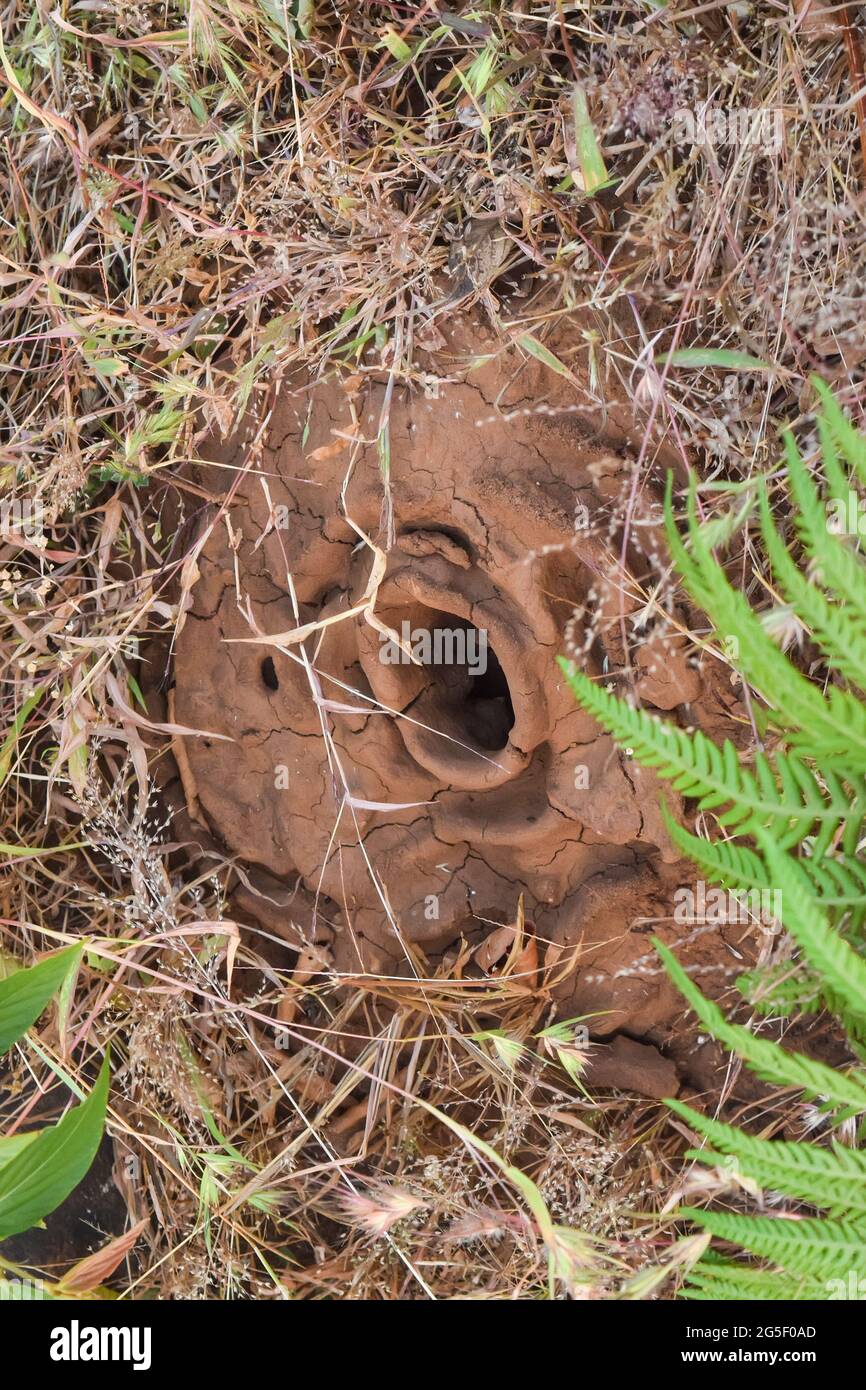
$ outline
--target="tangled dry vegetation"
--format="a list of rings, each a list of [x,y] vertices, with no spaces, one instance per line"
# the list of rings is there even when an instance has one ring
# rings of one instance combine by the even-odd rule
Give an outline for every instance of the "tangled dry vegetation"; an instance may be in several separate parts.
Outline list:
[[[480,303],[502,334],[542,340],[552,319],[579,308],[584,326],[568,363],[588,370],[599,400],[616,380],[703,475],[733,485],[770,461],[779,422],[797,423],[813,404],[807,374],[818,369],[856,416],[861,408],[865,240],[855,12],[781,3],[477,4],[448,13],[432,3],[339,4],[337,0],[9,1],[0,8],[2,39],[2,495],[6,507],[2,549],[3,713],[2,953],[26,960],[69,939],[93,941],[69,1008],[35,1054],[16,1054],[2,1090],[4,1128],[61,1103],[53,1067],[86,1078],[111,1043],[114,1180],[143,1235],[114,1278],[127,1297],[528,1297],[668,1294],[698,1245],[672,1222],[682,1137],[656,1105],[583,1096],[567,1046],[557,1047],[543,988],[529,987],[519,953],[491,980],[372,981],[347,996],[312,957],[273,963],[225,915],[228,864],[190,872],[149,782],[161,746],[140,705],[137,676],[142,640],[179,622],[169,589],[194,577],[160,525],[159,499],[202,438],[293,365],[414,379],[416,350],[458,304]],[[682,145],[671,136],[675,111],[704,103],[779,111],[772,141]],[[609,180],[588,192],[583,104]],[[350,1029],[368,1039],[352,1065],[339,1058],[337,1041]],[[763,594],[759,558],[743,552],[743,578]],[[274,1023],[304,1036],[302,1050],[282,1051]],[[94,1246],[120,1231],[94,1209]],[[726,350],[761,360],[764,367],[731,371]],[[683,365],[669,354],[685,348],[722,354]]]

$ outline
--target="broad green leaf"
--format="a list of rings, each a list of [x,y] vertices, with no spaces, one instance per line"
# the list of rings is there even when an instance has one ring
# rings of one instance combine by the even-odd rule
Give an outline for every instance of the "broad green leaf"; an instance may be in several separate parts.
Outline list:
[[[38,1135],[38,1129],[8,1136],[0,1136],[0,1169],[2,1167],[26,1148]]]
[[[78,970],[77,966],[67,974],[61,986],[58,997],[58,1030],[60,1039],[61,1053],[65,1058],[68,1054],[68,1035],[72,1006],[78,980]]]
[[[74,945],[55,953],[33,966],[19,970],[0,982],[0,1054],[8,1050],[34,1023],[80,959],[81,947]]]
[[[73,1108],[55,1125],[41,1131],[30,1144],[0,1170],[0,1240],[30,1229],[59,1206],[85,1176],[94,1158],[103,1134],[110,1076],[107,1056],[90,1095],[83,1103]]]

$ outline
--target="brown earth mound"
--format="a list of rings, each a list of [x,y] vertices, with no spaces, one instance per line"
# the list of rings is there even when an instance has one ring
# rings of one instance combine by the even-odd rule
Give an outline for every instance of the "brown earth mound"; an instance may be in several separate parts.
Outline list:
[[[654,931],[673,943],[708,992],[718,996],[756,951],[761,935],[747,925],[681,927],[673,919],[673,891],[697,877],[670,846],[659,810],[659,783],[618,749],[575,704],[554,659],[567,649],[594,675],[686,724],[735,736],[740,713],[724,667],[698,668],[670,623],[654,622],[652,596],[661,570],[657,493],[638,487],[624,569],[618,501],[631,488],[640,438],[622,401],[591,410],[582,383],[499,343],[482,351],[476,326],[456,330],[449,351],[412,391],[367,377],[281,389],[224,438],[215,428],[201,448],[213,466],[196,472],[191,492],[219,499],[197,514],[196,570],[186,564],[187,609],[174,650],[169,710],[176,723],[212,734],[174,740],[188,837],[231,855],[242,877],[234,905],[296,944],[322,942],[340,973],[417,974],[462,938],[475,948],[516,917],[520,900],[541,952],[539,976],[565,1017],[590,1014],[592,1036],[624,1035],[662,1046],[694,1085],[710,1082],[700,1046],[682,1027],[682,1005],[659,969],[648,938]],[[598,1059],[599,1078],[658,1095],[677,1083],[671,1063],[622,1041]],[[625,676],[623,634],[628,631],[631,665]]]

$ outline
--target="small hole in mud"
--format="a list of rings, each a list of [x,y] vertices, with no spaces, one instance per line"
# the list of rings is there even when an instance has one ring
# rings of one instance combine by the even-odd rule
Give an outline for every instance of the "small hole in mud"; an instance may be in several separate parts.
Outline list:
[[[506,678],[498,659],[492,649],[487,648],[487,670],[472,677],[467,695],[467,725],[475,741],[483,748],[489,750],[499,750],[506,746],[509,733],[514,723],[514,711]]]
[[[269,655],[262,661],[261,668],[261,674],[263,682],[270,690],[275,691],[279,689],[279,681],[276,672],[273,660]]]
[[[450,614],[437,614],[431,624],[415,631],[414,637],[423,641],[415,650],[433,677],[436,696],[449,720],[451,735],[468,744],[487,751],[498,751],[506,746],[515,716],[507,680],[499,660],[487,641],[487,635],[469,623]]]

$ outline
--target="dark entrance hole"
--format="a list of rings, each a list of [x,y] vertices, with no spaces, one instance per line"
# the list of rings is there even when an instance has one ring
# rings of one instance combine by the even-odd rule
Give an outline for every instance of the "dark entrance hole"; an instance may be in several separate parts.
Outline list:
[[[515,716],[507,679],[500,662],[487,639],[487,634],[451,614],[441,613],[425,629],[430,641],[429,659],[424,663],[435,678],[435,686],[452,722],[450,733],[468,744],[487,751],[498,751],[506,746]]]
[[[485,672],[470,676],[466,700],[466,715],[467,727],[474,742],[488,751],[499,750],[507,744],[509,733],[514,724],[515,716],[507,680],[501,665],[494,651],[488,646],[486,651],[487,663]]]

